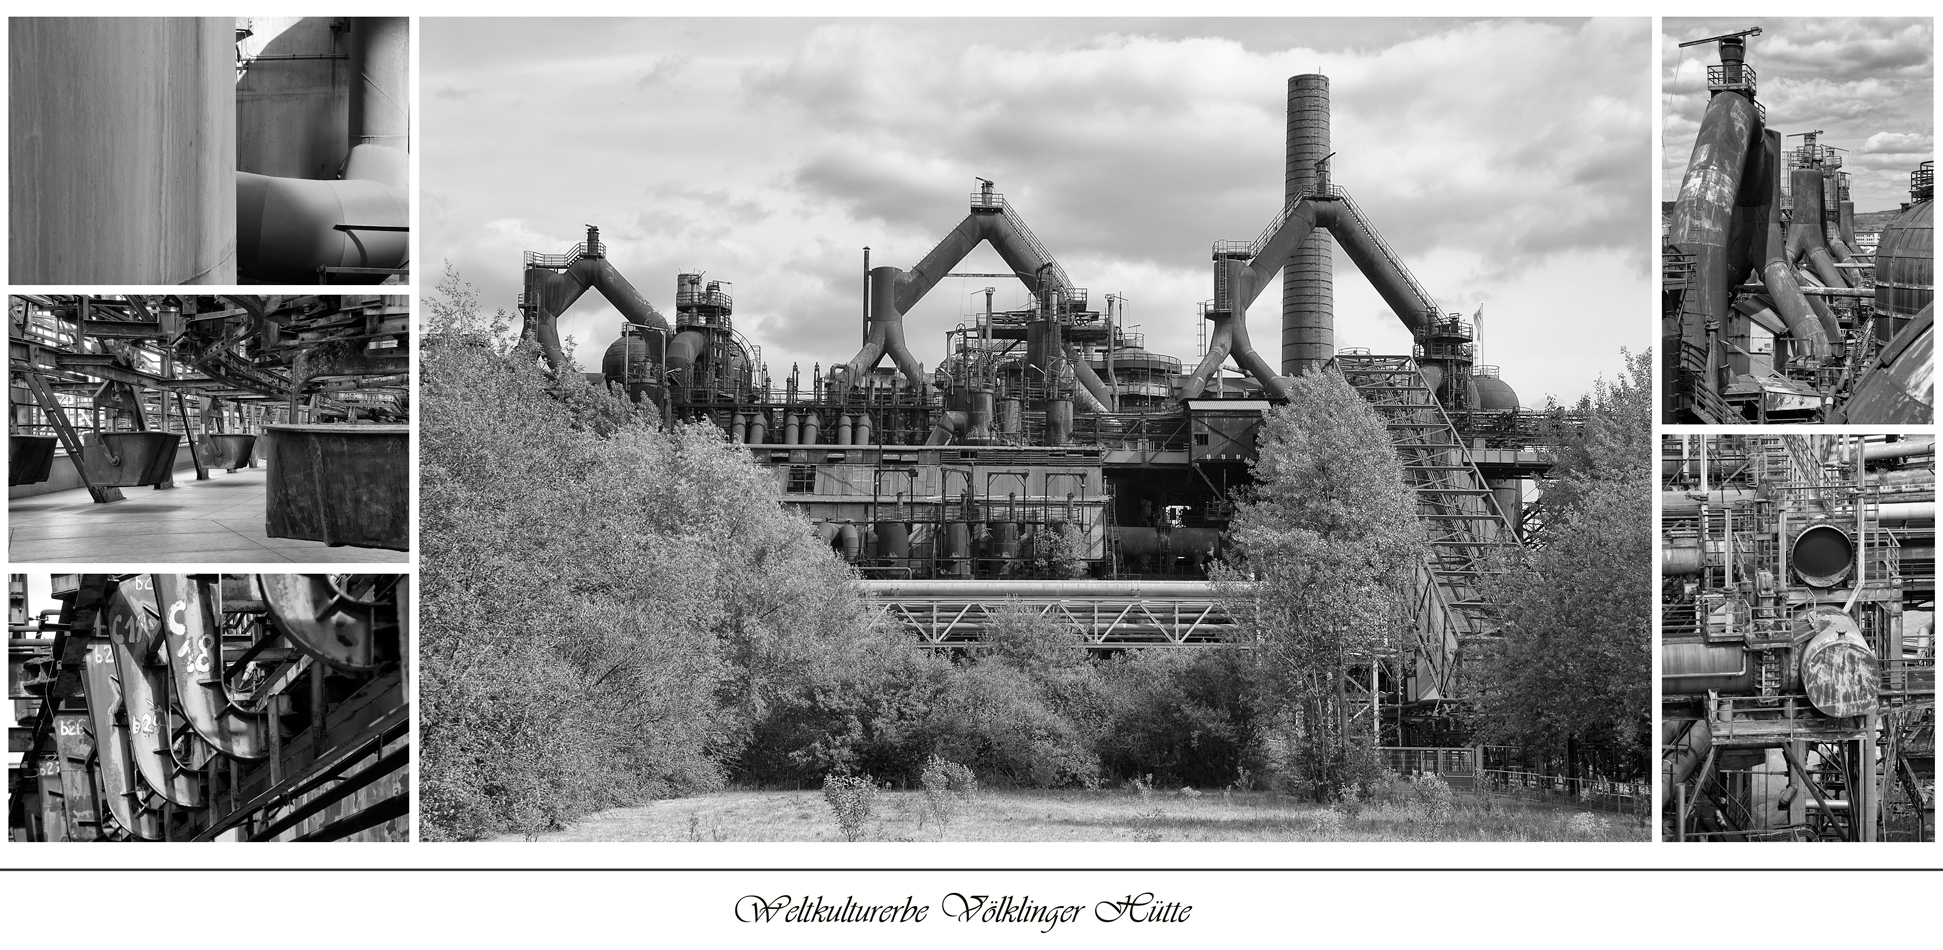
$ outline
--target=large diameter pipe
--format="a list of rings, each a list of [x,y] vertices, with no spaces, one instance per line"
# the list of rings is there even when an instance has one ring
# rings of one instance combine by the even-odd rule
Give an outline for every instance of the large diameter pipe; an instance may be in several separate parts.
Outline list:
[[[1791,190],[1793,197],[1793,210],[1788,237],[1789,260],[1804,260],[1821,283],[1827,287],[1846,288],[1851,286],[1850,279],[1837,267],[1826,241],[1827,224],[1824,189],[1825,177],[1819,168],[1795,168],[1791,174]]]
[[[410,125],[408,76],[409,18],[401,17],[355,17],[350,19],[349,42],[350,67],[356,87],[348,102],[350,145],[368,144],[384,146],[403,151],[408,149]]]
[[[236,280],[236,131],[234,17],[13,17],[9,29],[9,258],[11,282],[38,284],[235,284]]]
[[[1769,214],[1762,280],[1776,311],[1787,326],[1791,345],[1796,353],[1826,360],[1834,354],[1834,343],[1821,319],[1801,289],[1790,262],[1788,234],[1783,231],[1779,214]]]
[[[1281,374],[1295,377],[1318,369],[1334,356],[1332,247],[1328,234],[1310,233],[1293,251],[1283,271],[1283,301]],[[1316,192],[1318,184],[1318,163],[1331,153],[1330,94],[1328,77],[1318,74],[1303,74],[1288,79],[1287,126],[1285,156],[1285,204],[1304,192]]]
[[[1437,318],[1435,303],[1423,298],[1387,254],[1383,253],[1371,225],[1345,202],[1331,202],[1326,205],[1319,219],[1342,246],[1346,254],[1371,283],[1385,302],[1417,337]]]
[[[371,180],[311,180],[236,173],[237,261],[241,274],[253,280],[277,283],[317,283],[319,267],[399,268],[408,261],[409,235],[401,230],[370,230],[365,227],[402,228],[408,224],[408,207],[404,190]],[[333,282],[378,282],[382,275],[367,275]]]
[[[1728,300],[1731,287],[1742,275],[1729,273],[1730,237],[1735,207],[1758,121],[1752,101],[1736,93],[1720,93],[1710,99],[1676,201],[1668,237],[1669,243],[1694,256],[1695,278],[1689,293],[1697,295],[1704,318],[1725,327],[1729,321]],[[1701,332],[1698,327],[1685,327],[1682,332],[1692,341]]]
[[[548,364],[557,369],[567,362],[558,332],[557,318],[589,289],[595,289],[632,324],[665,332],[671,329],[667,320],[603,257],[583,257],[565,270],[558,272],[539,267],[528,268],[525,277],[525,290],[530,307],[524,332],[532,335],[540,344]]]

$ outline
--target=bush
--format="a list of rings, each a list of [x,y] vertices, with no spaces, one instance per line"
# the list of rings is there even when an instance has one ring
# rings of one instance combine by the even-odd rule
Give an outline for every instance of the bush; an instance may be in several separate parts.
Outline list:
[[[950,822],[958,812],[970,808],[975,802],[978,783],[973,772],[964,766],[944,759],[934,754],[929,757],[921,774],[921,780],[924,796],[924,813],[938,824],[940,841],[944,838]]]
[[[877,803],[878,789],[873,779],[868,775],[856,776],[829,775],[824,780],[824,794],[847,841],[861,841],[866,832],[868,823],[875,813]]]

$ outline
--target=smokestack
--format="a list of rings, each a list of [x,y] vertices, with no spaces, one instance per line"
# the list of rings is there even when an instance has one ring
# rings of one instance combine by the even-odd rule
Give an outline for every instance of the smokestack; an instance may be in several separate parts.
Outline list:
[[[1334,356],[1332,242],[1324,228],[1318,228],[1294,251],[1284,269],[1281,374],[1300,375],[1317,369]],[[1316,163],[1331,154],[1328,77],[1318,74],[1305,74],[1289,78],[1285,178],[1285,202],[1317,185]]]

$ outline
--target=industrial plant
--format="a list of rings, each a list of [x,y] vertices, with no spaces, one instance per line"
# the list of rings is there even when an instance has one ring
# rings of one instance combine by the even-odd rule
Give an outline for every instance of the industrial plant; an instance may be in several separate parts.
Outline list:
[[[404,283],[408,272],[410,101],[407,17],[14,18],[9,23],[10,280],[15,285],[340,284]]]
[[[401,841],[410,839],[410,582],[405,575],[14,575],[10,576],[8,829],[14,842],[147,841]]]
[[[668,317],[611,264],[597,227],[573,248],[526,253],[519,313],[551,366],[567,366],[557,320],[590,289],[605,297],[627,321],[594,377],[675,422],[712,424],[772,473],[783,498],[862,579],[862,587],[916,641],[941,650],[975,649],[996,611],[1017,604],[1078,632],[1096,653],[1223,644],[1237,624],[1210,581],[1211,566],[1233,551],[1227,534],[1265,416],[1300,374],[1340,373],[1387,422],[1430,542],[1411,589],[1407,638],[1342,672],[1357,701],[1356,721],[1404,764],[1467,782],[1482,769],[1470,717],[1466,662],[1500,635],[1484,587],[1505,553],[1542,538],[1542,487],[1554,463],[1553,440],[1579,423],[1573,412],[1527,410],[1497,367],[1478,363],[1473,321],[1440,305],[1381,234],[1382,208],[1363,209],[1331,168],[1354,163],[1331,149],[1329,78],[1311,73],[1288,80],[1284,199],[1252,237],[1209,243],[1208,298],[1181,316],[1205,324],[1205,352],[1192,361],[1148,348],[1144,335],[1128,326],[1115,295],[1088,292],[1028,224],[1029,211],[985,179],[968,191],[962,220],[938,222],[939,243],[918,261],[862,260],[864,299],[854,344],[825,365],[773,376],[759,346],[738,331],[732,283],[693,271],[675,276]],[[1017,279],[1031,294],[1026,307],[997,309],[986,291],[981,312],[948,333],[945,356],[928,370],[914,354],[903,318],[942,281],[951,276]],[[1332,251],[1338,244],[1416,341],[1408,352],[1385,354],[1336,346]],[[1253,347],[1245,313],[1282,273],[1280,352],[1274,360]],[[980,245],[990,245],[1008,272],[960,275],[953,271]],[[1609,796],[1644,795],[1644,786],[1613,782]]]
[[[410,544],[410,304],[402,296],[176,295],[17,295],[10,298],[9,555],[12,561],[147,563],[403,561]]]
[[[1933,421],[1933,161],[1909,169],[1908,202],[1875,232],[1860,230],[1842,153],[1863,143],[1824,140],[1820,130],[1787,128],[1781,116],[1771,121],[1760,98],[1756,62],[1749,54],[1759,27],[1681,44],[1717,46],[1720,62],[1707,68],[1708,103],[1666,229],[1662,254],[1662,420],[1676,424],[1798,423],[1927,424]]]
[[[1935,841],[1935,442],[1933,436],[1676,435],[1663,438],[1661,547],[1662,841],[1840,840]]]

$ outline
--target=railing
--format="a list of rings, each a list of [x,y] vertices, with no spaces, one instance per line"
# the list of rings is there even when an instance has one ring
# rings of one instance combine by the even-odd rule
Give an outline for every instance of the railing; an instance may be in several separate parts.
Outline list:
[[[988,191],[972,192],[969,197],[970,211],[1003,211],[1006,206],[1004,195]]]
[[[605,256],[604,243],[596,242],[590,247],[586,241],[577,244],[566,254],[553,255],[528,251],[523,254],[525,267],[538,267],[554,269],[565,269],[585,258],[599,258]]]
[[[1012,207],[1003,205],[1003,197],[994,195],[999,200],[1003,215],[1010,221],[1022,241],[1037,255],[1040,260],[1050,264],[1054,281],[1057,286],[1071,294],[1075,289],[1069,277],[1064,270]],[[1084,300],[1084,291],[1079,291],[1079,299]]]
[[[1331,187],[1332,193],[1350,209],[1359,223],[1371,238],[1372,242],[1410,286],[1420,302],[1427,306],[1433,314],[1443,312],[1435,305],[1435,299],[1417,280],[1391,246],[1386,242],[1348,192],[1338,187]]]
[[[1933,161],[1926,161],[1910,174],[1910,193],[1912,201],[1916,202],[1933,200]]]
[[[1623,814],[1644,815],[1651,792],[1650,782],[1618,782],[1600,779],[1585,779],[1547,775],[1530,771],[1485,769],[1478,772],[1475,779],[1477,792],[1529,801]]]
[[[1219,260],[1230,258],[1253,259],[1259,255],[1268,243],[1293,215],[1300,203],[1313,197],[1314,193],[1306,188],[1290,198],[1253,242],[1230,241],[1216,241],[1212,246],[1212,259]],[[1338,194],[1340,190],[1331,187],[1331,194]]]
[[[1743,63],[1732,66],[1721,64],[1708,66],[1707,79],[1710,91],[1745,91],[1751,99],[1754,95],[1756,88],[1756,72],[1754,68]]]
[[[726,292],[716,291],[683,291],[677,293],[677,307],[715,307],[727,310],[733,307],[732,296]]]

